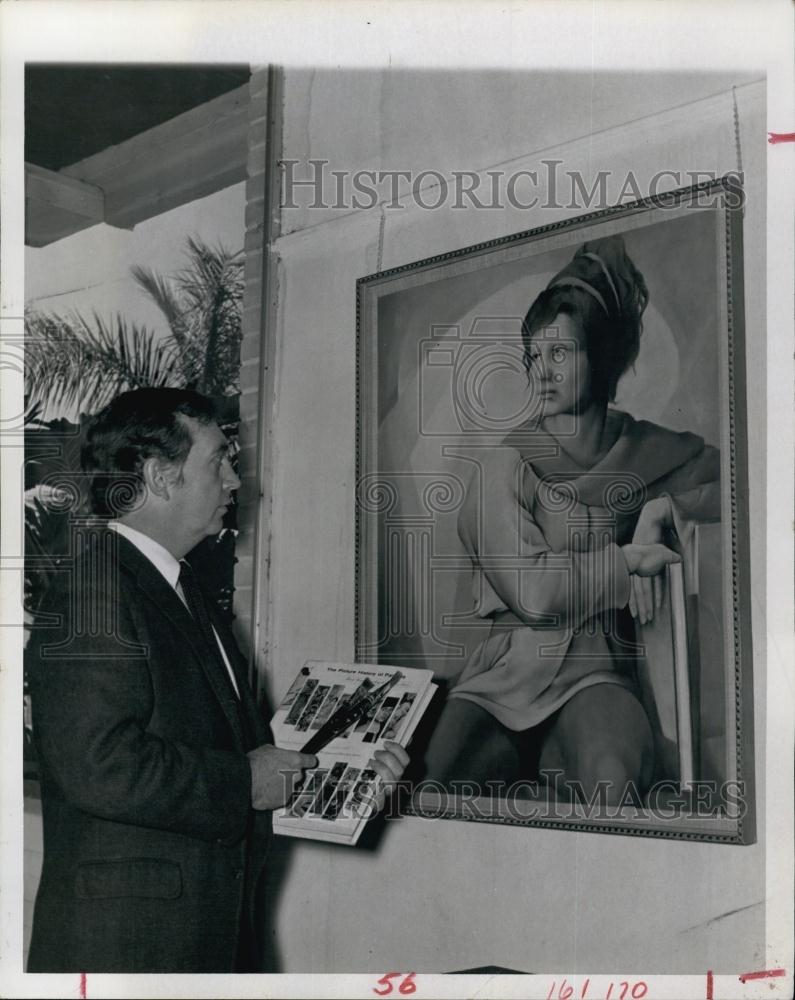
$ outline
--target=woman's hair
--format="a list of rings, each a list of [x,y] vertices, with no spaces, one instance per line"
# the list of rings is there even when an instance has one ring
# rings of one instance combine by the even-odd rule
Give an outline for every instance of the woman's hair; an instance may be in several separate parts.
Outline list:
[[[618,382],[638,356],[642,326],[642,315],[648,302],[648,291],[643,277],[626,253],[622,237],[616,236],[583,244],[577,251],[572,261],[557,274],[535,300],[528,311],[522,325],[525,368],[530,371],[530,343],[532,335],[543,327],[551,325],[558,314],[569,315],[580,323],[585,336],[587,356],[591,367],[591,384],[594,397],[603,402],[614,401]]]
[[[190,417],[203,424],[210,424],[216,420],[216,411],[211,400],[194,391],[171,388],[144,388],[123,393],[92,417],[86,429],[81,454],[81,465],[91,478],[90,489],[91,506],[95,513],[107,516],[122,514],[134,508],[143,490],[142,470],[146,460],[153,456],[181,468],[193,444],[189,427],[179,417]]]

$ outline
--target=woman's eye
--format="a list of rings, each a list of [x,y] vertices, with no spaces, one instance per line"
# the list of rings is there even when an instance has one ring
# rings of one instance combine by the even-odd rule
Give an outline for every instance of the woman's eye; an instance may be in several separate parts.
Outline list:
[[[556,363],[561,363],[565,360],[566,356],[566,348],[559,346],[552,348],[551,355],[552,361]]]

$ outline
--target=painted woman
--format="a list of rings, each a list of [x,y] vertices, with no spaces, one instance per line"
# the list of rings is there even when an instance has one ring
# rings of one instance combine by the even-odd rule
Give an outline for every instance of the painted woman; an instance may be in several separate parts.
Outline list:
[[[558,790],[575,781],[590,796],[602,781],[609,802],[621,801],[630,782],[642,796],[655,774],[654,737],[636,679],[639,645],[634,622],[648,623],[660,605],[664,568],[679,559],[676,536],[686,523],[720,520],[719,453],[696,435],[672,431],[611,407],[619,380],[637,358],[648,295],[645,281],[627,254],[621,236],[585,243],[533,302],[521,326],[533,417],[487,454],[469,485],[459,520],[459,535],[472,561],[475,602],[480,615],[493,621],[489,635],[472,653],[451,690],[427,753],[427,776],[443,781],[512,782],[553,775]]]

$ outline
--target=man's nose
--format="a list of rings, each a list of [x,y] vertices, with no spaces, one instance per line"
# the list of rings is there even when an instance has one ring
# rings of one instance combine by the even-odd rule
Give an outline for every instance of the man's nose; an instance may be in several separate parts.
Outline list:
[[[227,463],[226,473],[224,477],[224,488],[231,490],[235,490],[239,489],[241,482],[237,474],[231,465],[232,464]]]

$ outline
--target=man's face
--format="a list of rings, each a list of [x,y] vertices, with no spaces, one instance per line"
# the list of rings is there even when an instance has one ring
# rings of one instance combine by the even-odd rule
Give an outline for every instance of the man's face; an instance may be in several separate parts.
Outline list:
[[[240,482],[230,463],[229,442],[216,423],[203,424],[193,418],[183,416],[178,417],[190,431],[193,443],[182,469],[181,479],[172,486],[171,501],[174,526],[192,547],[205,537],[219,532],[223,525],[223,518],[231,498],[231,493],[239,487]]]

